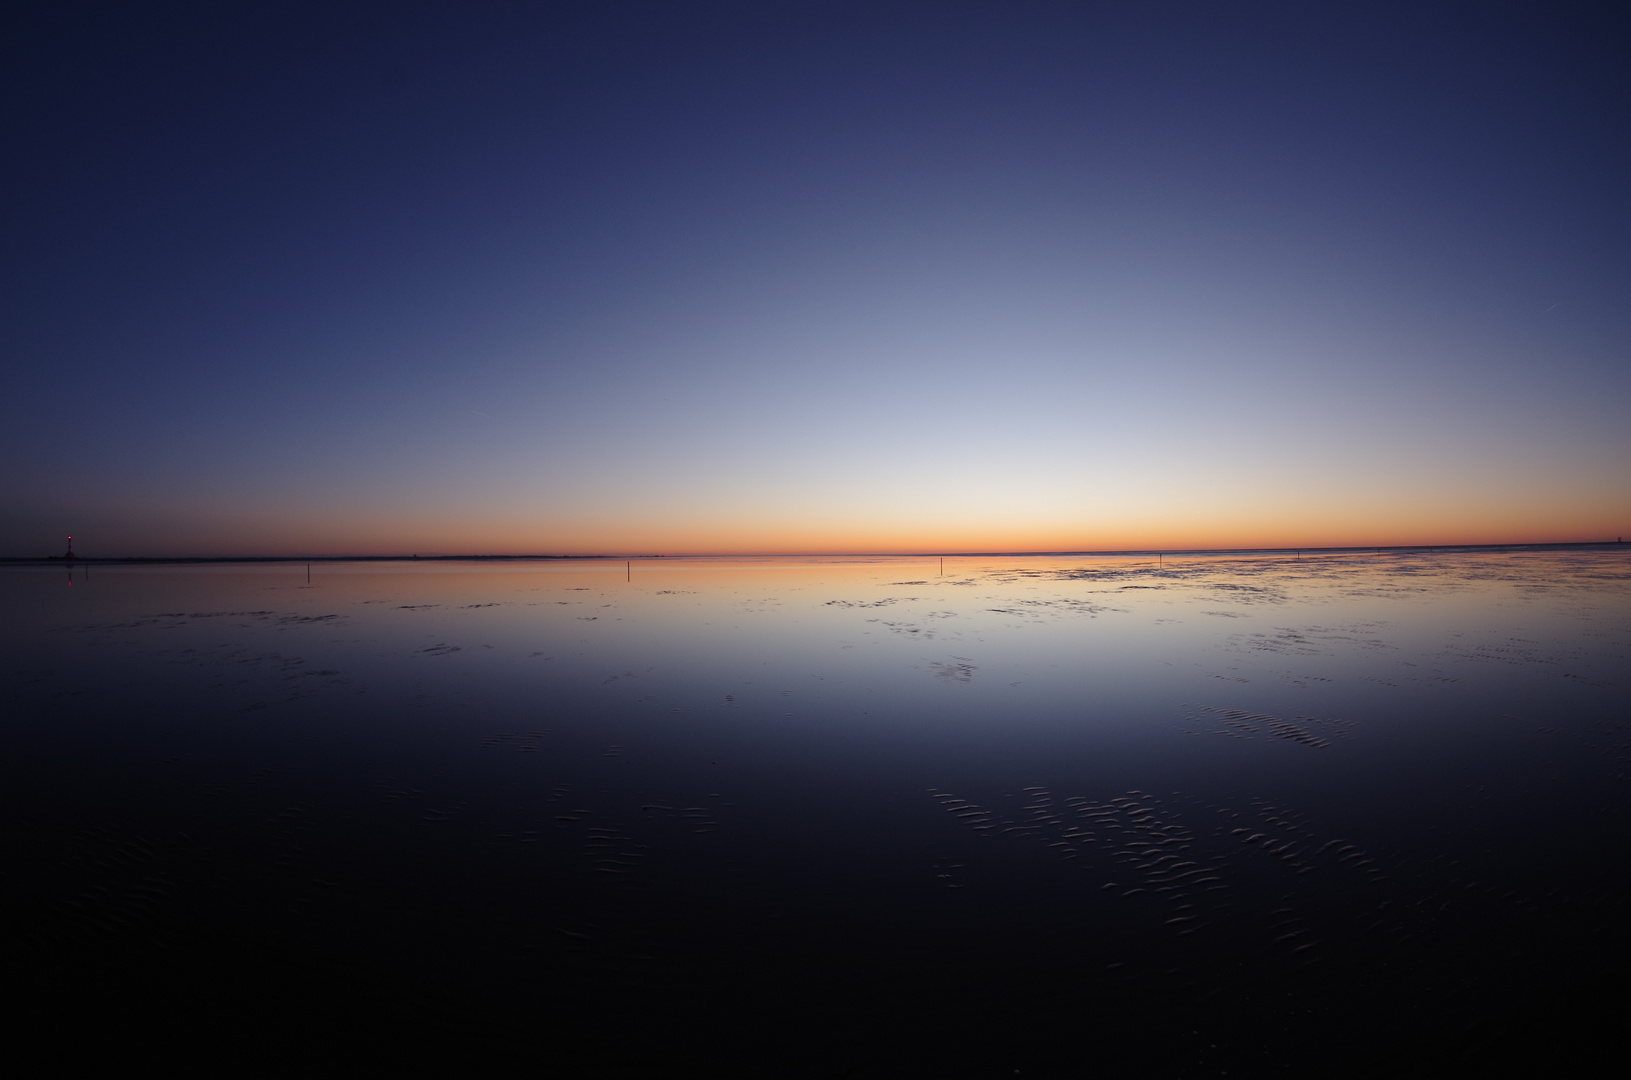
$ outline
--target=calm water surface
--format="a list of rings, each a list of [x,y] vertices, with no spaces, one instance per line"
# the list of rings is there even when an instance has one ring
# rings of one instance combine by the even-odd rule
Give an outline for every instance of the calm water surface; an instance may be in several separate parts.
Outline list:
[[[1623,865],[1631,743],[1631,556],[1597,550],[1149,560],[1082,558],[804,560],[322,565],[300,566],[92,567],[2,567],[7,890],[13,951],[42,1018],[79,1017],[107,1044],[200,1066],[248,1051],[293,1061],[334,1039],[363,1060],[431,1056],[604,1074],[1017,1075],[1375,1075],[1587,1054],[1621,1013],[1628,875]]]

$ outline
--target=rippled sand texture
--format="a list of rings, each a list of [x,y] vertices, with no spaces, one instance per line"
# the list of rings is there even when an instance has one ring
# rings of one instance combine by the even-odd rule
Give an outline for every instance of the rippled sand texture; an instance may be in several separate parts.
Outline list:
[[[1631,556],[1609,549],[1149,559],[792,560],[436,565],[295,566],[140,568],[4,568],[6,866],[12,957],[41,1021],[68,1016],[108,1034],[70,1052],[156,1053],[204,1068],[247,1044],[296,1062],[330,1040],[361,1061],[519,1062],[581,1074],[1036,1075],[1403,1075],[1521,1062],[1547,1068],[1594,1051],[1624,1005],[1627,768],[1631,753]]]

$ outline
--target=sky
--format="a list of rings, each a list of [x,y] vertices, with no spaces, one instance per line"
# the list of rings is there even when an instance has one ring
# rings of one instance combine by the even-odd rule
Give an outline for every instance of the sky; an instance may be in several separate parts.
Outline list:
[[[5,154],[0,356],[0,556],[59,554],[69,533],[80,555],[625,554],[1123,550],[1612,540],[1631,531],[1631,25],[1604,4],[1138,2],[330,3],[21,3],[0,46]]]

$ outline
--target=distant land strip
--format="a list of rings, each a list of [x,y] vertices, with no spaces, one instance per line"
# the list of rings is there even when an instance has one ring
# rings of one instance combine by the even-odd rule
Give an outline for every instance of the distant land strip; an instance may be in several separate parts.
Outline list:
[[[194,564],[250,564],[420,562],[446,562],[619,561],[665,559],[872,559],[1054,557],[1227,556],[1304,556],[1389,553],[1533,551],[1581,550],[1624,547],[1623,538],[1619,540],[1533,543],[1417,545],[1369,545],[1341,547],[1206,549],[1147,549],[1055,551],[936,551],[905,553],[856,553],[698,554],[673,555],[651,554],[582,555],[538,554],[221,556],[155,556],[89,557],[77,555],[25,556],[0,556],[0,565],[82,564],[113,565]]]

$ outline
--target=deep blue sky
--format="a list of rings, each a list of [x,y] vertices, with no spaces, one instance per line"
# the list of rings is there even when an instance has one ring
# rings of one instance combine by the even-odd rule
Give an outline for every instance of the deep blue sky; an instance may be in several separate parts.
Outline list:
[[[1631,528],[1631,36],[1605,5],[1197,3],[124,4],[22,5],[5,42],[4,484],[0,554],[45,554],[72,531],[83,554],[1024,549],[1613,538]]]

